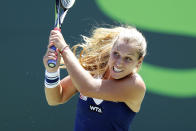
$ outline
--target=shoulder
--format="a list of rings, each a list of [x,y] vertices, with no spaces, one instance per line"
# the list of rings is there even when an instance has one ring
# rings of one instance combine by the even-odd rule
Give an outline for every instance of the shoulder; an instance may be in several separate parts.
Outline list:
[[[135,74],[135,81],[136,87],[142,90],[146,91],[146,86],[144,81],[140,75],[139,74]]]
[[[135,74],[129,78],[129,82],[130,84],[129,88],[131,88],[130,93],[129,91],[130,95],[128,96],[130,96],[126,101],[125,103],[127,104],[129,108],[130,108],[135,112],[139,112],[140,107],[144,97],[146,91],[146,87],[144,82],[142,78],[139,74]]]
[[[130,85],[130,88],[135,88],[133,89],[143,92],[147,91],[146,90],[146,86],[144,82],[144,81],[140,75],[136,73],[136,74],[133,75],[129,77],[128,81]]]

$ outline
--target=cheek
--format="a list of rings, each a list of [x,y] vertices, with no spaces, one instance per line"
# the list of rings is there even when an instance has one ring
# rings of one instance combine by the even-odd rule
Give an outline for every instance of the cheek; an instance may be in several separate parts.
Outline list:
[[[110,60],[114,59],[114,57],[111,53],[110,58]]]
[[[136,67],[135,63],[129,63],[128,65],[127,63],[126,69],[129,71],[131,71]]]
[[[132,66],[127,66],[126,68],[126,72],[132,72],[133,68]]]
[[[131,67],[132,71],[136,69],[138,67],[136,65],[138,64],[134,63]]]
[[[110,66],[113,62],[114,64],[114,60],[115,61],[113,57],[110,57],[108,63]]]

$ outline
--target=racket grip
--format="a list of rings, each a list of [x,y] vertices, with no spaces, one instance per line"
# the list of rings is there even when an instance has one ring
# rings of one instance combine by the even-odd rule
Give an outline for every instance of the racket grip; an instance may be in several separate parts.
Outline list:
[[[48,60],[48,65],[51,69],[52,68],[56,67],[56,63],[57,61],[52,59],[50,60]],[[56,51],[56,47],[55,46],[52,46],[49,48],[53,50]],[[54,30],[57,30],[61,32],[61,29],[57,27],[55,27]]]

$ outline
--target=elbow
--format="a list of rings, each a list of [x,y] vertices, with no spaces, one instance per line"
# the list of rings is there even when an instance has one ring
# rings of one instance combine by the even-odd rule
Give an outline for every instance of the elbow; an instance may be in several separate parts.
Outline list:
[[[50,106],[57,106],[63,103],[60,102],[54,101],[47,101],[47,104]]]
[[[93,87],[89,85],[84,85],[86,86],[81,86],[79,89],[79,91],[82,95],[87,96],[89,96],[89,94],[92,90]]]
[[[84,86],[80,87],[80,88],[79,92],[83,95],[86,96],[90,96],[94,93],[98,91],[96,90],[100,89],[98,88],[98,84],[95,84],[99,82],[97,81],[96,81],[95,79],[93,80]]]
[[[58,101],[53,100],[51,101],[47,101],[48,105],[51,106],[57,106],[65,103],[69,100],[63,100],[65,101],[61,100],[56,100]]]
[[[58,106],[60,104],[58,103],[52,102],[48,102],[48,105],[51,106]]]

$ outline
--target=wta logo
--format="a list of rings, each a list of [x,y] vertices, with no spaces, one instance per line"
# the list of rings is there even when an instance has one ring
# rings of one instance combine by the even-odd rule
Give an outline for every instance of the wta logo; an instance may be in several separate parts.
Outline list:
[[[103,113],[103,110],[101,106],[93,105],[89,105],[89,109],[94,112],[101,114]]]

